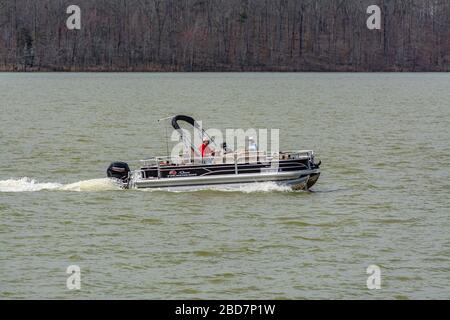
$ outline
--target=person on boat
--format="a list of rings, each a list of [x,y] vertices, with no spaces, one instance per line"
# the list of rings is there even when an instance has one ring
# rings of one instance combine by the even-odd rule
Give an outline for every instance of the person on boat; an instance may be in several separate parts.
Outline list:
[[[215,153],[213,149],[208,145],[210,145],[210,141],[208,138],[205,138],[204,137],[203,142],[199,149],[200,149],[200,151],[202,158],[209,158],[215,155]]]
[[[248,151],[252,152],[256,152],[258,148],[257,149],[257,145],[254,138],[253,137],[249,137]]]
[[[226,154],[231,152],[233,151],[229,148],[227,146],[226,142],[223,142],[222,145],[223,154]]]

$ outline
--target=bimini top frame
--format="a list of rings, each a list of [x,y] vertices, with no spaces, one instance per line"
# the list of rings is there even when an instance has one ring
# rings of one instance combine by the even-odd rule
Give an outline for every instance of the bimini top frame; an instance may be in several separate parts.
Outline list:
[[[171,125],[179,134],[183,143],[194,152],[195,156],[201,158],[201,155],[198,149],[190,139],[190,138],[185,136],[183,129],[180,126],[178,122],[181,121],[188,123],[190,125],[199,133],[201,142],[206,137],[210,142],[212,144],[217,148],[217,146],[214,141],[199,124],[195,119],[189,116],[183,115],[177,115],[172,117],[166,118],[167,119],[171,118]]]

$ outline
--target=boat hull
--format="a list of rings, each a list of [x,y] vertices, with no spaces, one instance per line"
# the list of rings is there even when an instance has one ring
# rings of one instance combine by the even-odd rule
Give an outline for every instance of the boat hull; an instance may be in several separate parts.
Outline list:
[[[278,185],[290,187],[295,190],[306,190],[310,188],[316,183],[321,171],[317,169],[307,170],[280,172],[264,172],[248,174],[230,174],[206,176],[184,177],[165,178],[161,179],[156,178],[144,179],[136,179],[131,182],[130,187],[139,189],[152,188],[156,189],[173,188],[205,187],[214,186],[236,186],[257,183],[272,182]]]

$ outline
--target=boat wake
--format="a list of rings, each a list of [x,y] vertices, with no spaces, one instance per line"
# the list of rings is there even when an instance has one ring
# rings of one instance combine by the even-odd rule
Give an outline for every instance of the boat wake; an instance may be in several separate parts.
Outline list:
[[[107,178],[84,180],[73,183],[65,184],[54,182],[38,182],[32,178],[24,177],[16,179],[0,180],[0,192],[26,192],[51,191],[93,192],[124,190],[116,180]],[[292,192],[293,190],[287,186],[281,186],[271,182],[256,183],[241,185],[209,186],[197,187],[185,187],[157,189],[136,189],[134,190],[149,192],[155,191],[176,192],[216,191],[223,192],[240,192],[244,193],[267,192]]]
[[[68,184],[64,184],[53,182],[37,182],[33,179],[26,177],[16,179],[0,180],[0,192],[32,192],[49,190],[64,191],[86,192],[103,191],[121,190],[120,185],[114,180],[106,178],[85,180]]]
[[[279,185],[273,182],[254,182],[256,183],[240,184],[233,184],[216,186],[212,185],[198,186],[184,186],[172,187],[160,188],[134,189],[143,192],[172,192],[176,193],[191,192],[205,191],[222,192],[236,192],[247,193],[270,192],[294,192],[294,190],[288,186]]]
[[[254,183],[242,185],[238,187],[233,186],[225,187],[220,187],[216,189],[219,191],[227,191],[236,192],[236,191],[245,193],[264,192],[292,192],[294,191],[291,187],[287,186],[279,185],[273,182],[260,182],[258,183]]]

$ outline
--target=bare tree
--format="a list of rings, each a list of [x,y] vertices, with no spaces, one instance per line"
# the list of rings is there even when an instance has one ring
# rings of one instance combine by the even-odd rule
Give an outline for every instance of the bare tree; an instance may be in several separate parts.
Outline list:
[[[168,71],[176,70],[195,71],[257,70],[272,71],[324,71],[450,71],[450,2],[446,0],[379,0],[382,13],[382,30],[368,30],[366,26],[366,9],[374,1],[366,0],[138,0],[76,0],[82,11],[82,30],[68,30],[65,25],[67,7],[73,2],[68,0],[0,0],[0,70],[103,70]]]

